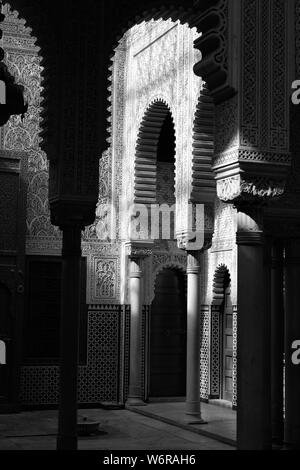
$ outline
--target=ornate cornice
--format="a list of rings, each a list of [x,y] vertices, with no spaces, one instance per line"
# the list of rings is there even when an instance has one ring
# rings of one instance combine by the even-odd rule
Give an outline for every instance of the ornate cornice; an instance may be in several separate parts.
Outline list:
[[[249,163],[272,164],[278,164],[290,167],[292,157],[290,153],[267,152],[260,152],[255,150],[249,149],[233,148],[226,152],[216,154],[214,160],[213,165],[213,169],[218,172],[220,172],[222,167],[225,167],[231,164],[240,162],[241,163]]]
[[[236,148],[215,156],[213,169],[214,169],[217,181],[217,194],[220,199],[225,202],[234,201],[238,199],[254,200],[273,199],[283,195],[285,188],[287,177],[290,170],[291,161],[291,157],[290,153],[284,152],[280,153],[276,152],[259,151],[251,149],[240,148]]]
[[[247,200],[258,200],[276,198],[280,196],[284,193],[285,183],[285,179],[276,180],[266,177],[243,177],[239,174],[234,176],[228,177],[217,181],[217,194],[220,199],[225,202],[235,201],[240,199]]]

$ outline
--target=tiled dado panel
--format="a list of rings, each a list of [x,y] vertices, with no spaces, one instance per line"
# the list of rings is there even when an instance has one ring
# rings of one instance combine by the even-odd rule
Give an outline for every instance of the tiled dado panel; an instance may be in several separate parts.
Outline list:
[[[209,390],[209,342],[210,344],[209,334],[210,330],[209,325],[209,306],[205,305],[201,305],[200,320],[200,336],[201,340],[200,353],[200,397],[204,400],[208,400]]]
[[[126,373],[126,350],[125,346],[128,335],[125,331],[125,318],[128,308],[117,305],[100,305],[94,306],[90,305],[88,311],[88,339],[87,343],[88,353],[87,364],[79,366],[79,383],[78,396],[80,404],[94,404],[105,401],[117,403],[124,400],[124,377]],[[35,405],[53,405],[58,403],[59,377],[59,366],[35,365],[22,366],[21,379],[21,403],[26,406]]]

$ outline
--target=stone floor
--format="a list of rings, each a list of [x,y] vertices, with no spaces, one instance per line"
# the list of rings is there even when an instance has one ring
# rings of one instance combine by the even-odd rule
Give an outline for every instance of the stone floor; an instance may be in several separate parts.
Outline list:
[[[193,431],[207,437],[211,437],[227,444],[235,446],[236,436],[236,412],[227,406],[221,406],[221,402],[215,400],[215,403],[201,403],[201,409],[202,417],[206,422],[206,424],[197,424],[197,420],[188,417],[185,413],[185,402],[151,402],[146,406],[133,408],[135,412],[153,418],[158,419],[165,423],[177,425],[184,429]]]
[[[98,435],[79,438],[79,449],[86,450],[146,450],[151,449],[174,450],[233,450],[234,447],[213,438],[199,434],[196,426],[180,423],[183,403],[151,404],[143,408],[143,413],[148,412],[154,415],[158,414],[163,416],[148,417],[135,410],[111,410],[99,409],[79,411],[79,416],[100,422]],[[0,450],[54,450],[56,446],[57,418],[57,411],[37,411],[23,412],[18,414],[0,415]],[[231,418],[227,419],[227,409],[211,405],[207,405],[204,415],[205,419],[212,420],[213,424],[203,426],[209,426],[210,431],[220,429],[220,435],[230,428]],[[168,419],[177,421],[176,426],[163,420],[164,415]],[[208,411],[215,413],[208,416]],[[218,411],[221,418],[217,419]]]

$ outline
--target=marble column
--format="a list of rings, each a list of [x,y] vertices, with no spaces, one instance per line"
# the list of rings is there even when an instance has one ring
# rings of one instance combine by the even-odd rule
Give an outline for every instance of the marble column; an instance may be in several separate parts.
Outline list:
[[[192,422],[205,423],[201,416],[200,393],[200,347],[201,343],[200,332],[200,292],[199,288],[200,266],[199,259],[200,255],[200,251],[188,251],[187,254],[187,364],[186,387],[186,414],[190,416]]]
[[[270,326],[265,287],[263,232],[262,226],[263,214],[261,209],[244,206],[238,207],[237,222],[238,266],[238,301],[237,324],[237,439],[238,450],[261,450],[271,448],[270,376]]]
[[[270,292],[271,324],[271,407],[272,429],[272,441],[277,444],[282,444],[283,440],[283,364],[284,342],[284,315],[283,282],[283,247],[281,241],[276,241],[272,243],[271,254],[271,288]]]
[[[142,290],[141,286],[142,270],[142,257],[130,257],[130,279],[129,283],[130,297],[130,306],[131,310],[130,321],[130,360],[129,383],[129,390],[126,405],[139,406],[145,405],[143,394],[142,381],[141,346],[142,348]]]
[[[80,279],[81,257],[81,227],[76,226],[61,227],[63,233],[62,266],[61,316],[60,319],[60,387],[59,410],[59,418],[57,442],[57,450],[77,450],[77,383],[78,361],[79,316],[80,308]]]
[[[299,282],[300,278],[300,238],[293,240],[289,240],[286,245],[285,260],[285,355],[285,442],[289,448],[300,450],[300,366],[292,355],[297,351],[293,348],[293,343],[300,340],[300,286]]]

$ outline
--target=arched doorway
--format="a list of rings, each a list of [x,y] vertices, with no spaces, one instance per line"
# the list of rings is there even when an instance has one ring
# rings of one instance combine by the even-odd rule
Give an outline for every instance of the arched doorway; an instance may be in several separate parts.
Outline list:
[[[10,398],[10,372],[9,368],[10,364],[11,330],[11,317],[10,313],[11,305],[11,297],[10,292],[6,286],[0,283],[0,355],[1,353],[0,362],[0,404],[7,403]]]
[[[149,397],[180,397],[185,396],[186,390],[186,306],[185,283],[184,274],[175,269],[166,268],[156,277],[155,292],[155,296],[151,307],[150,328],[150,372]]]

